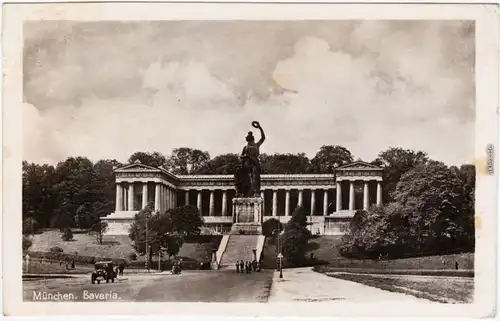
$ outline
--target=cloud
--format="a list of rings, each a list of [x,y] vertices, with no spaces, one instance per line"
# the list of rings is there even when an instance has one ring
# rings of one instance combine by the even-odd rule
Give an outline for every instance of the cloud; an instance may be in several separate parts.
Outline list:
[[[24,145],[25,159],[52,163],[70,156],[82,155],[92,159],[115,158],[124,162],[132,152],[147,150],[169,154],[172,148],[184,146],[208,150],[212,156],[222,153],[239,152],[245,143],[244,138],[252,120],[259,120],[266,131],[267,139],[261,152],[307,153],[311,158],[322,144],[343,144],[357,156],[370,160],[389,146],[399,146],[427,151],[431,157],[453,164],[467,163],[473,156],[474,97],[473,92],[473,36],[467,23],[445,22],[386,22],[368,21],[347,23],[333,22],[287,23],[270,22],[258,27],[249,22],[228,24],[180,23],[163,28],[162,24],[107,25],[102,28],[72,27],[78,31],[64,33],[66,41],[45,39],[40,31],[31,37],[25,72],[27,84],[25,92],[28,102],[23,120],[26,139]],[[52,26],[47,34],[54,34],[57,29]],[[128,33],[119,33],[120,28],[127,28]],[[455,140],[461,144],[449,144]]]

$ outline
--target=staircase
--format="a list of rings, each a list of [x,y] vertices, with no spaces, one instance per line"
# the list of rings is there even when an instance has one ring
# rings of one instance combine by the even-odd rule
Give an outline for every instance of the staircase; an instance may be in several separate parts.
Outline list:
[[[226,248],[222,256],[220,263],[220,268],[229,267],[233,267],[236,261],[242,260],[247,261],[252,261],[254,258],[253,252],[252,250],[257,248],[258,239],[258,235],[230,235]]]

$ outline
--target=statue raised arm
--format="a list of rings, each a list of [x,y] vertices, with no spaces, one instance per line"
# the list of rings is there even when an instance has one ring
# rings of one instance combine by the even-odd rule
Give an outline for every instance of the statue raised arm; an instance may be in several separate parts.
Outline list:
[[[253,121],[252,124],[252,126],[260,130],[261,138],[256,144],[256,145],[260,147],[265,140],[266,137],[262,127],[261,127],[259,122],[257,121]]]

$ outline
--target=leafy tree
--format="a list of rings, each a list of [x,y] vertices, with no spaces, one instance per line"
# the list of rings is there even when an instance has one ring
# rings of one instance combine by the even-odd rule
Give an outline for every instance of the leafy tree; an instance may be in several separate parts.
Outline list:
[[[154,153],[146,152],[136,152],[130,156],[127,162],[128,164],[132,164],[136,161],[138,160],[143,164],[148,166],[157,167],[158,167],[162,166],[166,164],[167,160],[165,156],[158,152],[152,152]]]
[[[414,213],[420,213],[411,224],[418,224],[421,234],[427,234],[426,248],[433,248],[438,242],[441,248],[449,248],[465,246],[470,242],[470,232],[473,228],[473,213],[468,209],[467,204],[464,200],[464,186],[459,177],[442,162],[431,161],[424,165],[421,165],[404,174],[399,182],[393,195],[396,202],[404,206],[410,206]]]
[[[237,166],[239,162],[239,156],[236,154],[222,154],[224,155],[219,155],[205,163],[197,170],[197,174],[216,174],[220,175],[229,174],[234,174],[236,170]]]
[[[166,165],[167,169],[175,174],[181,175],[185,175],[197,173],[210,159],[210,156],[208,152],[196,149],[186,148],[183,147],[174,149],[171,156],[167,158]]]
[[[134,220],[131,225],[129,229],[129,237],[131,240],[134,248],[140,255],[144,255],[146,252],[146,243],[151,244],[151,234],[153,226],[152,225],[152,211],[150,206],[148,206],[140,211],[134,216]],[[147,237],[148,242],[146,242],[146,234],[148,234],[148,239]],[[146,225],[148,228],[146,233]]]
[[[93,166],[92,162],[86,158],[80,157],[75,158],[71,157],[56,166],[55,173],[57,183],[54,186],[54,192],[57,196],[56,199],[57,203],[52,220],[52,226],[60,228],[72,227],[76,226],[75,215],[79,207],[89,208],[93,202],[95,197],[95,192],[92,185],[94,179]]]
[[[320,149],[315,156],[311,161],[312,168],[315,173],[333,173],[335,168],[349,163],[353,162],[353,157],[350,151],[344,147],[337,145],[323,145]]]
[[[91,227],[89,231],[89,234],[91,234],[95,235],[98,243],[101,244],[102,244],[102,239],[103,235],[106,231],[108,228],[108,224],[106,221],[98,220],[98,221],[94,223]]]
[[[159,253],[160,249],[165,249],[170,256],[178,253],[183,243],[182,235],[175,231],[173,222],[174,222],[172,211],[167,211],[163,213],[151,214],[151,207],[149,206],[135,215],[135,217],[129,231],[129,237],[135,250],[142,255],[146,254],[146,242],[150,249],[149,256],[151,261],[153,253]],[[146,220],[147,222],[147,234],[146,231]]]
[[[303,260],[308,247],[308,243],[311,237],[311,233],[307,228],[307,218],[305,212],[301,207],[297,207],[289,221],[285,226],[284,233],[280,237],[282,248],[282,253],[288,261],[298,264]]]
[[[28,236],[27,235],[23,235],[22,238],[22,248],[23,254],[26,254],[31,246],[32,246],[32,239]]]
[[[383,198],[386,202],[390,202],[393,200],[392,193],[395,189],[402,175],[412,169],[419,165],[425,164],[429,160],[427,154],[421,151],[414,151],[409,149],[405,149],[397,147],[392,147],[379,153],[378,157],[374,162],[377,164],[381,164],[384,169],[383,174]]]
[[[263,154],[260,157],[261,165],[261,169],[262,173],[269,174],[293,174],[308,173],[310,170],[310,162],[303,152],[299,154],[275,154],[271,155]]]
[[[22,191],[23,195],[22,202],[22,212],[23,218],[33,217],[37,221],[40,227],[48,227],[56,205],[56,196],[53,189],[53,186],[55,182],[54,167],[47,165],[39,165],[23,161],[22,166]]]
[[[274,218],[270,218],[262,223],[262,231],[263,235],[267,237],[271,237],[275,236],[275,231],[277,231],[281,232],[283,229],[283,225],[278,219]]]
[[[297,206],[292,214],[291,218],[290,219],[285,228],[285,230],[291,226],[293,225],[297,225],[306,228],[307,226],[307,214],[303,207],[299,206]]]
[[[199,210],[196,206],[190,205],[185,205],[177,208],[169,209],[168,211],[171,217],[172,231],[178,233],[183,236],[199,235],[203,224],[203,220]]]

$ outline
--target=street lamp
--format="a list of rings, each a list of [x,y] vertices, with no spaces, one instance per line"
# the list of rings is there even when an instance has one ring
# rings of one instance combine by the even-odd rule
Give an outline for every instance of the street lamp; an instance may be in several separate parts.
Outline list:
[[[281,252],[280,243],[280,229],[274,229],[273,232],[274,235],[276,233],[278,237],[277,240],[278,253],[277,257],[279,260],[279,266],[278,268],[280,272],[279,277],[279,278],[283,278],[282,269],[282,260],[283,256]]]

